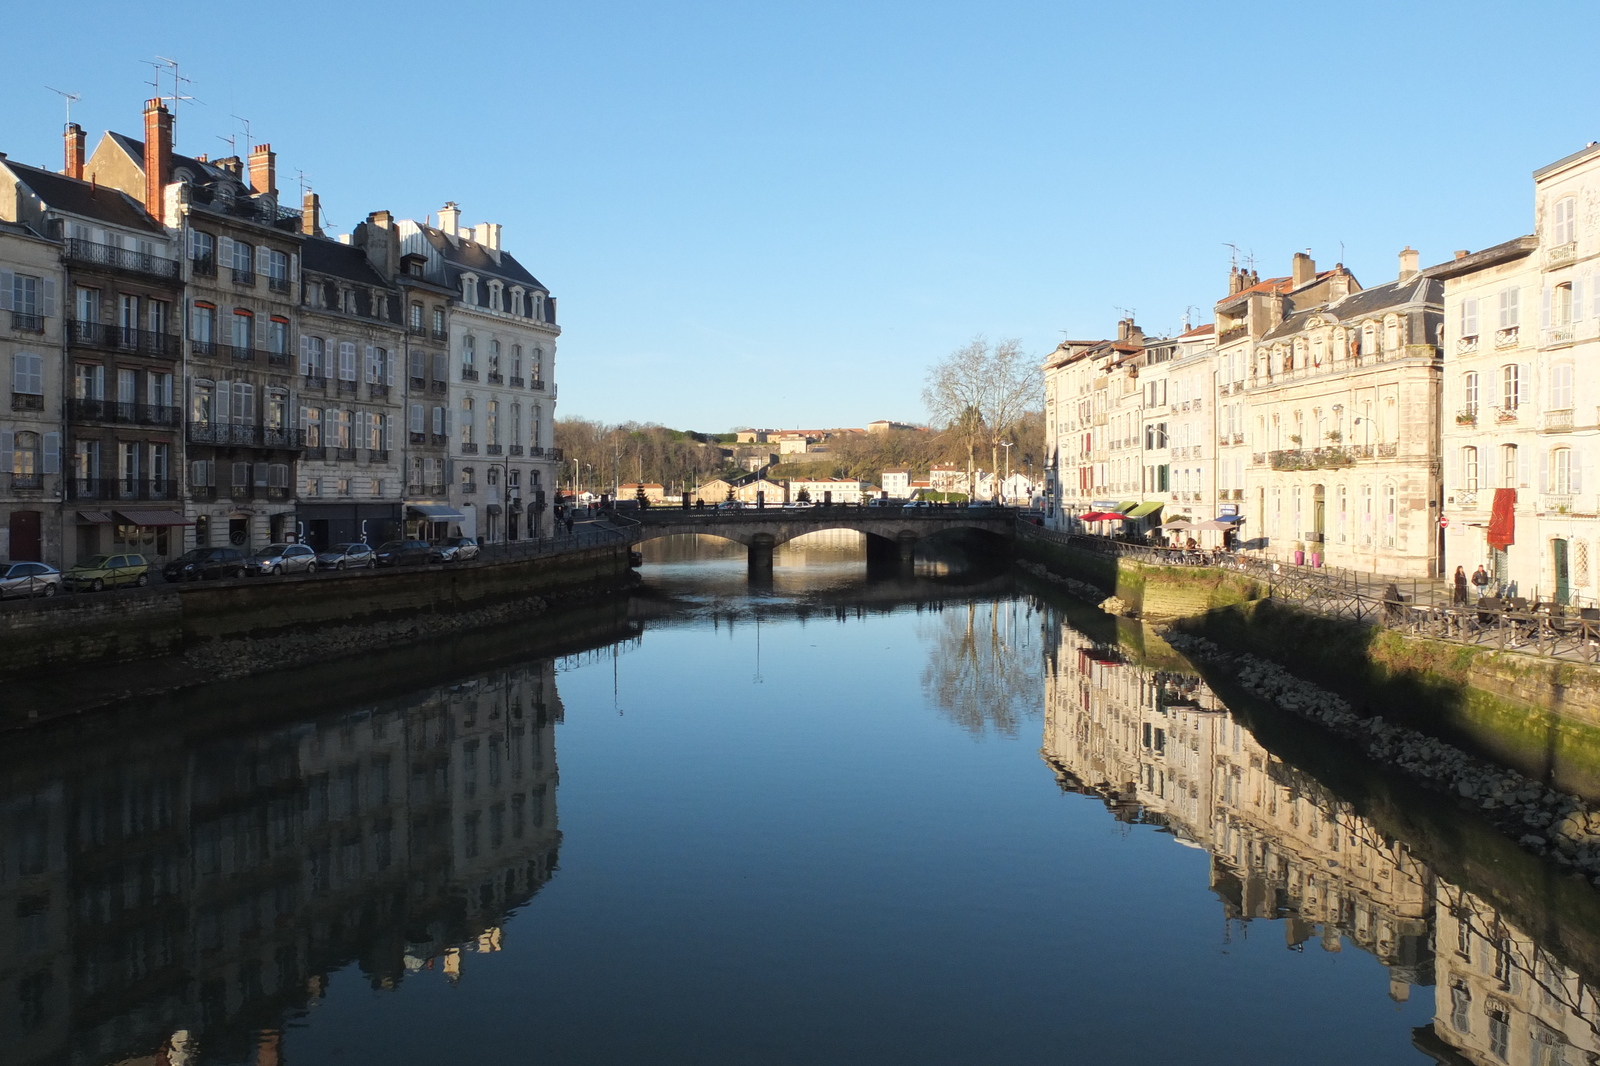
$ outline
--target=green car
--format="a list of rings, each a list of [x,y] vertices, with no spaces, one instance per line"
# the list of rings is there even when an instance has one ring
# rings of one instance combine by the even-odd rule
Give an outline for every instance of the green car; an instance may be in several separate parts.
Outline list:
[[[142,587],[149,584],[151,565],[142,554],[106,555],[97,555],[75,565],[65,572],[62,583],[74,591],[99,591],[105,588],[129,585]]]

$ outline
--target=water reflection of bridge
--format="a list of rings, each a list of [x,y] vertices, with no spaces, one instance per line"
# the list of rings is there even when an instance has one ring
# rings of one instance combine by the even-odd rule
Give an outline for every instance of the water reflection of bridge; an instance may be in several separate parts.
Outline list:
[[[469,952],[498,950],[506,914],[536,892],[555,869],[560,834],[556,825],[554,724],[561,712],[550,662],[508,669],[327,717],[265,728],[202,726],[146,738],[122,735],[5,764],[0,807],[0,1036],[8,1062],[95,1064],[148,1055],[272,1061],[284,1018],[318,998],[329,974],[354,961],[375,987],[390,987],[427,970],[453,980]]]
[[[1117,646],[1101,644],[1063,624],[1045,679],[1046,704],[1042,754],[1064,789],[1098,797],[1119,820],[1155,825],[1211,854],[1210,884],[1230,919],[1283,921],[1285,943],[1294,948],[1313,941],[1334,952],[1348,940],[1386,965],[1392,997],[1405,1000],[1416,986],[1434,986],[1435,1021],[1415,1032],[1415,1044],[1443,1064],[1570,1066],[1600,1062],[1600,1008],[1594,982],[1546,950],[1481,897],[1438,876],[1402,842],[1387,835],[1322,784],[1269,752],[1197,676],[1143,666]]]

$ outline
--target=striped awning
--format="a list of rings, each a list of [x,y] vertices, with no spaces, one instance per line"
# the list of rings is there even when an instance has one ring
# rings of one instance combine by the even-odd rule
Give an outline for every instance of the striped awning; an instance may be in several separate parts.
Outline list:
[[[120,510],[115,513],[125,524],[137,526],[185,526],[194,524],[180,513],[169,510]]]

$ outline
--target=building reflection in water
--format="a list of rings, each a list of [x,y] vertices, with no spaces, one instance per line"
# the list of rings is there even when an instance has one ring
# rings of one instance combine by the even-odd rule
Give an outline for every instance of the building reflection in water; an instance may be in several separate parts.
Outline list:
[[[1415,986],[1434,986],[1434,1023],[1415,1034],[1418,1046],[1442,1063],[1566,1066],[1600,1063],[1596,987],[1504,920],[1488,903],[1438,877],[1400,842],[1386,836],[1327,788],[1266,750],[1196,675],[1139,664],[1122,646],[1103,644],[1062,623],[1045,674],[1046,705],[1042,753],[1064,789],[1099,798],[1120,821],[1153,825],[1210,854],[1210,883],[1230,921],[1281,920],[1287,945],[1298,950],[1313,940],[1325,951],[1340,951],[1346,941],[1376,957],[1388,970],[1390,996],[1406,1001]]]
[[[554,726],[561,712],[548,660],[328,717],[265,726],[167,732],[66,746],[50,755],[11,759],[0,773],[0,1043],[6,1063],[277,1062],[283,1021],[317,1000],[331,973],[355,961],[375,988],[393,988],[411,975],[459,979],[468,953],[499,950],[508,912],[529,900],[555,869],[558,847]]]

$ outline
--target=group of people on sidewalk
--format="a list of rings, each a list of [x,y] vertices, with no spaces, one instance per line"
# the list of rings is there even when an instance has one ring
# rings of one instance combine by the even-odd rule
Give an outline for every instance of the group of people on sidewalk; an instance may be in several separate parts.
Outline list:
[[[1453,605],[1466,606],[1470,603],[1468,588],[1469,584],[1475,588],[1477,600],[1487,596],[1487,588],[1494,581],[1481,563],[1469,577],[1462,566],[1456,567],[1454,574]],[[1514,594],[1514,588],[1510,592]]]

